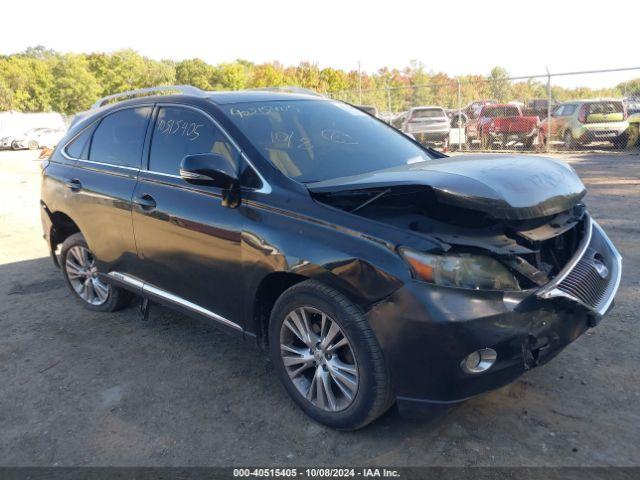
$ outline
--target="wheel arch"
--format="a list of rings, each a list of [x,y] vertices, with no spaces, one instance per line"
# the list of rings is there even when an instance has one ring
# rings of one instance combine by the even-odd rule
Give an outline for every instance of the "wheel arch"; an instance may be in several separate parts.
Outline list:
[[[333,288],[364,309],[382,298],[386,297],[399,288],[403,284],[400,280],[381,271],[372,265],[359,259],[323,265],[308,263],[294,271],[274,271],[264,276],[255,290],[251,312],[247,324],[248,330],[256,335],[258,344],[263,348],[267,347],[268,325],[272,309],[279,297],[289,288],[296,284],[306,280],[312,279]]]
[[[63,212],[60,211],[50,212],[47,209],[47,213],[51,222],[51,226],[49,234],[49,239],[51,251],[55,262],[58,263],[57,257],[55,253],[59,245],[60,245],[70,236],[76,233],[82,233],[77,223],[69,216]]]

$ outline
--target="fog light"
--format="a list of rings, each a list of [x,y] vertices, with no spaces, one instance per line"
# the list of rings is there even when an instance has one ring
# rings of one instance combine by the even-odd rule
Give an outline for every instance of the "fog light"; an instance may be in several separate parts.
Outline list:
[[[485,348],[473,352],[466,357],[461,363],[462,370],[466,373],[473,374],[485,372],[487,370],[494,364],[497,358],[497,354],[496,351],[490,348]]]

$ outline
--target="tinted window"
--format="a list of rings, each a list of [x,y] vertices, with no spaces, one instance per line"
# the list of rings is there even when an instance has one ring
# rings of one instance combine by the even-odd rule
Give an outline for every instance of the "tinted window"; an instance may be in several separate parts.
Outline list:
[[[411,117],[415,119],[416,118],[433,118],[444,117],[446,116],[443,109],[438,108],[434,109],[421,109],[413,110]]]
[[[291,101],[278,101],[252,102],[223,105],[226,113],[264,158],[286,175],[302,182],[311,182],[385,169],[430,160],[429,154],[401,133],[355,108],[340,102],[317,100],[295,100]]]
[[[623,107],[622,102],[604,101],[602,102],[592,103],[588,104],[588,114],[600,114],[623,113]]]
[[[69,156],[73,158],[88,159],[90,143],[92,134],[95,129],[95,125],[92,125],[84,130],[81,134],[66,147],[66,151]]]
[[[577,106],[575,105],[566,105],[563,107],[562,114],[564,116],[572,115],[575,111]]]
[[[237,152],[224,135],[211,121],[207,116],[195,110],[177,107],[163,107],[159,109],[154,129],[151,145],[149,169],[152,171],[178,175],[180,162],[186,155],[211,152],[220,154],[226,158],[231,166],[237,171],[238,167],[238,156]]]
[[[93,136],[91,143],[89,158],[91,160],[109,164],[139,168],[148,118],[151,110],[150,106],[117,111],[107,116],[100,122]]]
[[[515,116],[519,116],[519,110],[515,107],[493,107],[489,108],[484,108],[482,115],[486,117],[493,118],[506,117]]]
[[[564,110],[564,106],[560,105],[562,106],[558,106],[552,113],[553,116],[560,116],[562,115]]]

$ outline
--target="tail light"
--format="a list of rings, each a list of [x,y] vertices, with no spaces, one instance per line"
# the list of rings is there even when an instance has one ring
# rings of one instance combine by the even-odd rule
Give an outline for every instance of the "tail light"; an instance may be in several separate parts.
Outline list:
[[[627,107],[624,103],[622,107],[623,109],[623,120],[626,120],[628,117],[628,112]]]
[[[582,123],[586,123],[587,122],[587,118],[588,104],[584,104],[580,107],[578,115],[578,121]]]

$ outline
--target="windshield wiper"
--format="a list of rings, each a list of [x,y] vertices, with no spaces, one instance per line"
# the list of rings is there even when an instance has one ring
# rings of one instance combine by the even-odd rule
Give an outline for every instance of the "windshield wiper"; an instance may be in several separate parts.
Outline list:
[[[391,191],[391,188],[388,188],[368,199],[364,202],[351,210],[350,209],[350,213],[353,213],[368,205],[381,197]]]

